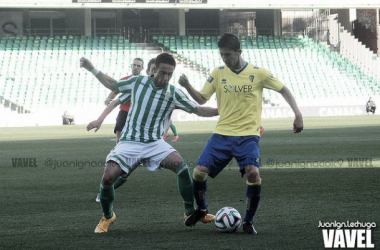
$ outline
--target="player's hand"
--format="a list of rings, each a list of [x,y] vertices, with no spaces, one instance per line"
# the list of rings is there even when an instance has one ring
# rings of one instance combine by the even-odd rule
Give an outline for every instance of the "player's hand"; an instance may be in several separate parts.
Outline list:
[[[182,74],[179,79],[178,82],[181,86],[186,88],[186,87],[190,85],[187,77],[185,74]]]
[[[84,57],[83,56],[80,60],[80,66],[81,68],[85,68],[86,70],[90,71],[95,68],[94,67],[94,66],[91,62],[91,61]]]
[[[90,122],[87,126],[87,128],[86,126],[87,131],[91,131],[90,130],[95,128],[95,131],[93,132],[97,132],[100,128],[102,124],[102,122],[98,120],[97,120]]]
[[[303,129],[303,120],[302,116],[296,116],[296,117],[293,124],[293,133],[300,133]]]

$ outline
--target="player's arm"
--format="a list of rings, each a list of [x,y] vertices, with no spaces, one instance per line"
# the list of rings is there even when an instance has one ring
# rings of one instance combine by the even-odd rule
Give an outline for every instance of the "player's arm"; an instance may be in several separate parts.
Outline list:
[[[295,114],[295,119],[293,125],[293,131],[294,133],[298,133],[302,131],[303,129],[303,120],[302,115],[294,98],[292,94],[289,89],[285,86],[283,86],[283,87],[279,92],[290,106]]]
[[[99,128],[100,128],[104,120],[108,115],[108,114],[112,112],[113,109],[119,105],[119,100],[117,99],[115,100],[114,100],[107,106],[98,119],[91,122],[86,127],[88,131],[95,128],[96,128],[95,131],[96,133]]]
[[[111,91],[107,98],[106,97],[105,104],[106,106],[110,104],[117,95],[119,93],[115,91]]]
[[[80,65],[81,69],[82,67],[94,74],[95,76],[104,86],[112,91],[115,91],[115,85],[117,81],[111,77],[103,73],[94,67],[94,66],[91,62],[91,61],[84,57],[83,56],[80,60]]]
[[[174,90],[176,91],[174,96],[175,108],[181,109],[186,112],[190,113],[194,113],[198,115],[199,116],[206,117],[210,117],[219,115],[218,110],[217,108],[205,107],[200,106],[195,103],[195,102],[191,100],[184,94],[182,90],[178,89]]]
[[[194,113],[195,114],[202,117],[210,117],[217,116],[219,115],[218,110],[219,109],[215,108],[199,106],[198,109],[195,110]]]
[[[184,74],[182,74],[179,79],[178,83],[187,90],[187,91],[190,95],[197,103],[201,105],[205,103],[206,103],[207,99],[203,97],[200,93],[200,92],[193,88],[191,84],[190,84],[186,75]]]

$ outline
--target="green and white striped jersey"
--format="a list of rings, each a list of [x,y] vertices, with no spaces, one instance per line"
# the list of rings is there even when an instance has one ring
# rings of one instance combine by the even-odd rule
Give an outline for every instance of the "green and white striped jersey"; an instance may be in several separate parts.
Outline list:
[[[120,105],[123,104],[128,103],[126,102],[130,101],[131,98],[130,93],[124,93],[126,94],[121,94],[118,98],[118,102]]]
[[[181,109],[189,113],[192,113],[197,110],[199,106],[188,98],[182,91],[169,84],[163,88],[157,88],[152,81],[151,76],[136,76],[125,80],[118,81],[115,86],[115,90],[122,93],[124,101],[125,100],[131,99],[131,106],[127,118],[127,120],[122,132],[121,141],[153,142],[160,139],[164,134],[171,115],[174,109]]]

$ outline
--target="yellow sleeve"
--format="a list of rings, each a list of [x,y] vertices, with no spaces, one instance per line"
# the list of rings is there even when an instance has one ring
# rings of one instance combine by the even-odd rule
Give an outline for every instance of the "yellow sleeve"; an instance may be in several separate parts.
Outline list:
[[[265,71],[263,81],[263,87],[269,89],[277,91],[277,92],[281,90],[283,87],[284,86],[282,82],[277,79],[277,78],[272,75],[270,71],[266,70]]]
[[[217,75],[217,69],[214,69],[214,70],[210,76],[209,76],[204,85],[200,93],[205,99],[209,100],[214,93],[215,93],[216,87],[216,83],[218,82]]]

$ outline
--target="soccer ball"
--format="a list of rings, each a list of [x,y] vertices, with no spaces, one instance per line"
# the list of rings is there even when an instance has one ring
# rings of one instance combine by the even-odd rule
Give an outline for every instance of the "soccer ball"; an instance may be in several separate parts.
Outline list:
[[[240,227],[242,223],[242,219],[240,214],[235,208],[229,207],[222,207],[216,214],[215,225],[216,227],[219,231],[229,233],[236,232],[239,227]]]

